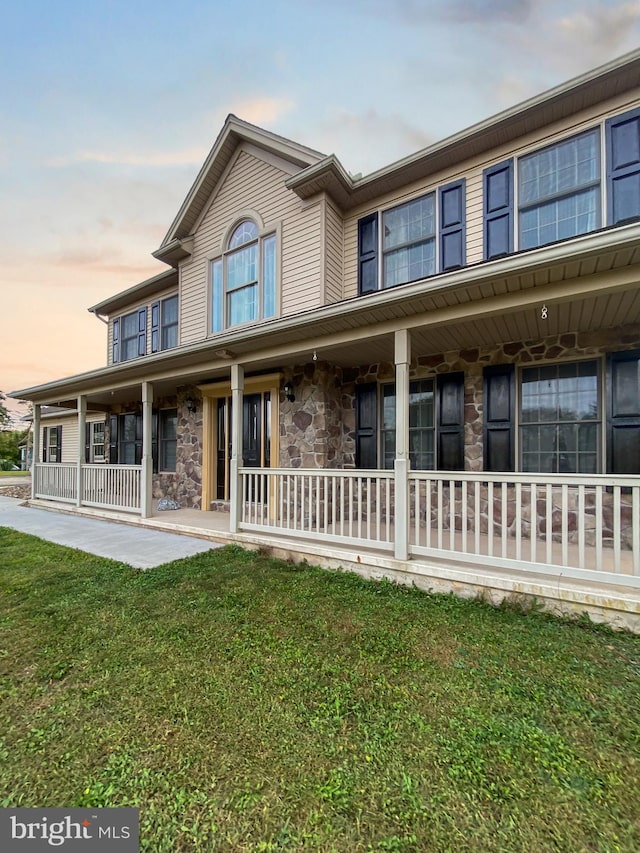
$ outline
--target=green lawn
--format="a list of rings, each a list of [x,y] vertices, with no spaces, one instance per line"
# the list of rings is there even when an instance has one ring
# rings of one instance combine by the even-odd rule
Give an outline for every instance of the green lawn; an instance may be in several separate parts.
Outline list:
[[[515,853],[640,851],[640,638],[546,617],[412,590],[281,562],[231,546],[145,573],[0,528],[0,806],[139,806],[142,850],[157,853],[180,851],[419,851],[423,853]]]
[[[30,477],[30,471],[22,471],[18,470],[4,471],[0,470],[0,482],[2,478],[13,477]]]

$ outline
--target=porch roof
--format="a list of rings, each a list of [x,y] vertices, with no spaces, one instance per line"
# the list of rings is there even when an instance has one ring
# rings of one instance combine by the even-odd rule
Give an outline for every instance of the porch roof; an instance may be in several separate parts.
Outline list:
[[[536,339],[568,331],[584,331],[640,323],[640,223],[636,222],[434,276],[420,281],[339,302],[253,326],[236,327],[196,343],[29,388],[12,391],[9,396],[39,403],[74,404],[78,394],[90,394],[92,400],[106,404],[126,398],[126,391],[146,380],[159,384],[159,392],[189,382],[207,382],[228,376],[232,362],[256,371],[310,360],[315,349],[319,358],[343,365],[392,360],[392,334],[398,329],[411,328],[415,354],[429,354],[511,341]],[[543,320],[538,309],[544,302],[550,309],[548,318]]]

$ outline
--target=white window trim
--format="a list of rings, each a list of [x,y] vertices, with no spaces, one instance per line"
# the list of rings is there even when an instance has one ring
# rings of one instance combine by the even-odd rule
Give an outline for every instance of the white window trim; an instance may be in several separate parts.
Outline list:
[[[515,388],[516,405],[514,431],[514,448],[516,473],[524,473],[521,455],[522,401],[522,373],[525,369],[534,367],[555,366],[572,363],[597,362],[597,394],[599,439],[598,446],[597,473],[601,474],[606,472],[606,446],[607,418],[605,389],[606,373],[605,355],[599,354],[560,359],[547,359],[524,364],[517,363],[515,373],[516,390]]]
[[[218,252],[206,255],[207,267],[207,337],[214,337],[230,329],[243,329],[259,323],[271,321],[281,316],[282,242],[281,237],[282,225],[281,221],[265,227],[261,217],[253,211],[245,211],[234,218],[233,223],[226,228]],[[228,323],[228,312],[225,258],[242,248],[241,246],[229,251],[228,244],[231,236],[237,227],[247,219],[253,220],[258,229],[257,243],[258,247],[258,265],[259,315],[257,319],[235,324]],[[275,238],[275,267],[274,312],[272,316],[266,318],[262,316],[263,306],[262,262],[263,256],[263,241],[272,236]],[[213,330],[213,266],[216,261],[220,261],[222,265],[222,302],[223,321],[221,330]],[[255,241],[251,241],[243,245],[248,246]]]

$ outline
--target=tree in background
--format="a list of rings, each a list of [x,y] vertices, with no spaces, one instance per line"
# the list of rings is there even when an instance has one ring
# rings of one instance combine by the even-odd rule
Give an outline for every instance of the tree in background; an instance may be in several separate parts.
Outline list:
[[[0,390],[0,426],[8,424],[10,421],[10,417],[9,413],[7,409],[4,405],[6,398],[4,394]]]
[[[19,465],[20,459],[20,443],[25,437],[25,433],[13,430],[2,430],[0,433],[0,470],[12,470],[15,466]]]

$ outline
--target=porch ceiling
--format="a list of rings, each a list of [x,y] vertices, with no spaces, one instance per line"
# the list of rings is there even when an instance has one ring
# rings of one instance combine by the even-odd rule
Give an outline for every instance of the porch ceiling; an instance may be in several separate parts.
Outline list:
[[[425,280],[350,299],[250,327],[238,327],[201,342],[28,389],[12,392],[12,396],[40,403],[71,403],[80,393],[103,405],[139,398],[141,381],[152,381],[156,397],[175,392],[176,386],[228,379],[232,362],[241,363],[249,373],[311,362],[315,350],[319,359],[344,366],[393,360],[393,332],[403,328],[410,329],[415,356],[541,338],[566,332],[593,331],[640,325],[640,222],[527,252],[437,275]],[[543,303],[548,309],[546,320],[542,315]]]

